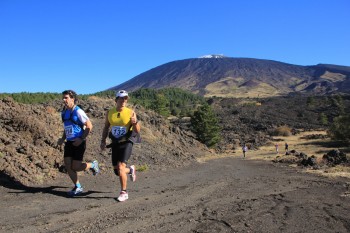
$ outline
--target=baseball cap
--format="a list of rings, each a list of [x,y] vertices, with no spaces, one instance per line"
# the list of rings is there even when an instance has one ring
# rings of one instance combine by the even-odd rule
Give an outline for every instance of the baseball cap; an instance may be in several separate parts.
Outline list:
[[[124,90],[121,90],[117,92],[116,95],[117,99],[119,97],[123,97],[128,96],[128,92]]]

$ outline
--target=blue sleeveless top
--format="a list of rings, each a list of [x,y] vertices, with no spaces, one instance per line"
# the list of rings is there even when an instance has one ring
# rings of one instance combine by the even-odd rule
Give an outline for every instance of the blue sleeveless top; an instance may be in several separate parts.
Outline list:
[[[62,120],[64,124],[64,128],[67,141],[73,141],[77,138],[79,138],[83,135],[84,131],[84,125],[80,120],[78,116],[77,112],[80,108],[78,106],[74,106],[76,107],[71,111],[67,109],[63,111],[62,112],[61,114]]]

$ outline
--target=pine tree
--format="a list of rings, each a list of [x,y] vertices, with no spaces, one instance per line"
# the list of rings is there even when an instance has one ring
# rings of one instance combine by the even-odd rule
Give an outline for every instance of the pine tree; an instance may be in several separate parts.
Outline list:
[[[160,114],[161,115],[166,117],[170,115],[169,104],[169,102],[163,94],[157,94],[156,97],[154,105],[154,110]]]
[[[325,113],[321,113],[319,117],[319,120],[322,125],[327,125],[328,123],[328,119]]]
[[[221,131],[220,127],[218,123],[218,119],[212,109],[209,105],[206,104],[202,106],[196,111],[195,110],[193,117],[191,118],[191,122],[193,130],[196,134],[199,140],[200,141],[205,144],[209,147],[212,147],[219,142],[220,138],[220,131]]]

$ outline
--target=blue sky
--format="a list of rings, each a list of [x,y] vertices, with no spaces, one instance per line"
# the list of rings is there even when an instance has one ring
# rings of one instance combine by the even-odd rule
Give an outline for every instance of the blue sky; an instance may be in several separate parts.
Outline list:
[[[147,70],[171,61],[198,57],[209,54],[222,54],[229,57],[242,57],[274,60],[299,65],[314,65],[322,63],[350,66],[350,0],[177,0],[136,0],[132,1],[108,0],[101,1],[87,0],[0,0],[0,93],[29,92],[61,92],[66,89],[73,89],[79,94],[89,94],[104,90],[122,83]]]

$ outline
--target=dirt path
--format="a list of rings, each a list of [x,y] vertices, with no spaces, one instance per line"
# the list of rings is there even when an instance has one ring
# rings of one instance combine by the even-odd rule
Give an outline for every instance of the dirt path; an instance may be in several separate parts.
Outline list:
[[[117,194],[116,179],[113,175],[102,174],[96,177],[85,175],[81,178],[87,192],[82,196],[74,198],[66,198],[66,192],[71,187],[65,176],[54,184],[37,187],[0,187],[1,203],[0,232],[56,232],[350,232],[350,191],[350,180],[345,178],[332,179],[299,172],[296,168],[285,167],[266,162],[229,157],[199,163],[181,169],[158,172],[139,172],[137,182],[129,184],[129,200],[121,204],[115,200]]]

